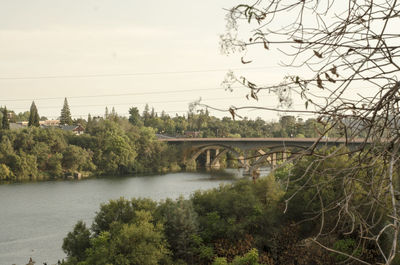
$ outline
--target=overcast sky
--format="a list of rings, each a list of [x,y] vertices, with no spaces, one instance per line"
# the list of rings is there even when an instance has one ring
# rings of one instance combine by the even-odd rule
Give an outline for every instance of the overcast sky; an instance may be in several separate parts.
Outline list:
[[[86,117],[89,112],[93,115],[103,115],[106,105],[110,109],[114,106],[119,114],[126,115],[130,107],[136,106],[142,111],[146,103],[160,112],[164,109],[169,115],[182,114],[188,110],[188,103],[201,97],[204,102],[214,106],[227,108],[231,105],[249,105],[245,98],[246,90],[239,89],[229,93],[220,86],[228,69],[234,69],[237,74],[249,76],[262,83],[267,84],[279,81],[288,71],[279,67],[279,58],[274,51],[268,54],[260,48],[260,53],[248,54],[254,62],[247,65],[240,64],[240,54],[230,56],[222,55],[219,49],[219,35],[225,31],[225,10],[239,1],[225,0],[204,0],[200,1],[170,0],[149,1],[119,0],[74,0],[70,1],[48,0],[2,0],[0,4],[0,104],[18,112],[29,110],[32,99],[36,101],[40,115],[55,118],[59,116],[64,97],[68,98],[72,115]],[[261,96],[259,105],[273,107],[278,104],[276,97],[269,95]],[[277,118],[276,113],[252,111],[245,114],[253,118],[259,116],[268,119]],[[215,115],[220,116],[223,114],[211,111]]]

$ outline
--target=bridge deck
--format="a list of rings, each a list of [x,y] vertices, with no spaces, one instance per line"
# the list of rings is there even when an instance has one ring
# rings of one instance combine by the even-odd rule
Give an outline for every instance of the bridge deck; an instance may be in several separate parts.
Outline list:
[[[190,142],[195,143],[193,142],[199,143],[204,142],[202,143],[229,142],[267,142],[272,143],[270,142],[280,143],[284,142],[289,143],[313,143],[319,140],[319,138],[165,138],[163,139],[159,139],[159,141],[175,143],[182,142]],[[320,143],[342,144],[346,143],[346,139],[342,138],[323,138],[325,139],[320,139]],[[364,143],[365,139],[358,138],[360,139],[353,139],[348,141],[347,143],[358,144]]]

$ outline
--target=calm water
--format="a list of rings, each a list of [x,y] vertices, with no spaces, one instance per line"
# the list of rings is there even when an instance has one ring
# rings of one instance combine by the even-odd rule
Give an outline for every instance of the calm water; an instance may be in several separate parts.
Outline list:
[[[26,264],[30,256],[39,264],[46,262],[53,264],[66,256],[61,249],[62,241],[78,220],[83,220],[90,226],[91,222],[99,208],[100,203],[106,202],[111,199],[122,197],[130,198],[135,197],[145,197],[157,200],[168,198],[176,198],[182,195],[187,197],[196,190],[200,189],[204,190],[216,187],[223,183],[231,183],[236,177],[224,177],[212,175],[205,173],[170,173],[172,174],[150,176],[115,178],[90,179],[79,181],[57,181],[0,185],[0,265]]]

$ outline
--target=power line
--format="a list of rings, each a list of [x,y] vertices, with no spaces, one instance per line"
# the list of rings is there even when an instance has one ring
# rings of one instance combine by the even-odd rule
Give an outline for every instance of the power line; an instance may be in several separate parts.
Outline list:
[[[165,91],[157,91],[139,92],[131,93],[109,94],[92,95],[72,96],[67,96],[66,98],[70,99],[89,98],[111,97],[128,96],[150,95],[169,94],[183,93],[190,92],[205,91],[222,90],[226,90],[225,88],[221,87],[216,87],[212,88],[208,88],[190,89],[175,90]],[[30,101],[53,100],[64,99],[65,97],[44,97],[42,98],[37,98],[13,99],[0,99],[0,102],[5,102],[26,101]],[[249,89],[246,87],[230,87],[233,89],[238,89],[240,88],[245,89]]]
[[[164,91],[157,91],[139,92],[131,93],[109,94],[91,95],[73,96],[51,97],[34,98],[16,99],[0,99],[0,102],[5,102],[26,101],[32,101],[53,100],[64,99],[65,97],[69,99],[90,98],[112,97],[127,96],[153,95],[166,94],[171,94],[202,91],[225,90],[227,90],[225,88],[221,87],[217,87],[213,88],[209,88],[189,89],[176,90]],[[241,86],[239,87],[230,87],[233,89],[250,89],[247,87]],[[267,84],[262,86],[260,87],[267,87],[272,85],[269,84]]]
[[[99,104],[95,104],[87,105],[89,104],[81,105],[72,105],[68,106],[71,108],[88,107],[100,107],[113,106],[134,105],[146,105],[165,103],[189,103],[197,100],[194,99],[192,100],[169,100],[163,101],[135,102],[115,103]],[[202,101],[212,101],[227,100],[238,99],[242,99],[246,98],[242,96],[240,97],[230,97],[210,98],[206,98],[200,100]],[[55,106],[40,106],[40,109],[46,109],[59,108],[62,106],[59,105]],[[13,110],[17,110],[26,109],[26,107],[22,107],[18,108],[12,108]],[[302,107],[305,104],[301,104]],[[271,96],[269,95],[264,95],[267,96]]]
[[[242,68],[220,69],[199,70],[179,71],[171,71],[149,72],[125,73],[101,74],[95,74],[73,75],[50,75],[34,76],[12,77],[0,77],[0,80],[27,80],[48,79],[63,79],[86,78],[93,78],[116,77],[122,77],[139,76],[162,75],[190,74],[195,73],[200,73],[219,72],[233,70],[258,70],[265,69],[278,68],[275,66],[271,66],[269,67],[264,67]]]
[[[172,101],[168,100],[170,101],[164,101],[144,102],[136,102],[116,103],[98,104],[86,105],[88,104],[82,105],[69,105],[70,108],[83,107],[102,107],[109,106],[138,105],[152,104],[167,103],[185,103],[185,102],[189,103],[190,101],[190,100],[180,100]],[[60,108],[60,106],[40,106],[40,109]],[[223,98],[201,99],[204,100],[214,101],[217,100],[226,100],[227,98],[225,97]],[[22,107],[20,108],[12,108],[15,109],[27,109]],[[196,100],[192,100],[191,101],[195,101]]]
[[[138,95],[142,95],[163,94],[169,94],[186,92],[201,91],[207,91],[214,90],[217,88],[208,88],[204,89],[193,89],[181,90],[161,91],[146,92],[134,93],[110,94],[92,95],[76,96],[67,97],[68,99],[77,98],[91,98],[108,97],[127,96]],[[43,100],[47,100],[64,99],[65,97],[46,97],[48,98],[22,99],[1,99],[0,101],[10,102],[17,101],[29,101],[33,100],[38,101]]]
[[[149,95],[169,94],[182,93],[198,91],[210,91],[214,90],[219,89],[223,90],[224,88],[219,87],[217,88],[213,88],[191,89],[180,90],[160,91],[142,92],[132,93],[110,94],[93,95],[73,96],[67,97],[68,99],[83,98],[90,98],[109,97],[128,96]],[[45,98],[15,99],[0,99],[0,101],[4,102],[25,101],[29,101],[36,100],[34,101],[46,100],[50,100],[63,99],[66,97],[47,97]],[[233,87],[236,88],[246,88],[244,87]]]

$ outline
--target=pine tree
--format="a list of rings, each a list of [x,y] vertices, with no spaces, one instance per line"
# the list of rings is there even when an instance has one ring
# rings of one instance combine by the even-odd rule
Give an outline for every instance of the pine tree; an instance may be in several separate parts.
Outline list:
[[[107,106],[105,109],[105,119],[108,119],[109,115],[109,111]]]
[[[148,104],[146,104],[144,109],[142,117],[143,117],[145,127],[146,126],[148,126],[148,122],[150,118],[150,111],[149,111],[150,109]]]
[[[39,120],[40,120],[37,108],[34,101],[33,101],[30,108],[30,113],[29,117],[28,126],[34,126],[39,127]]]
[[[3,111],[2,126],[3,129],[10,129],[10,126],[8,118],[8,112],[6,106]]]
[[[88,115],[87,123],[91,123],[92,122],[92,118],[90,112]]]
[[[61,111],[60,122],[60,124],[65,125],[65,124],[70,125],[72,125],[72,120],[70,110],[68,103],[67,98],[65,98],[63,107]]]
[[[148,104],[146,104],[143,112],[143,117],[145,118],[149,116],[150,114],[150,109]]]
[[[111,119],[115,121],[117,120],[117,118],[118,114],[116,112],[114,107],[112,107],[111,115]]]

